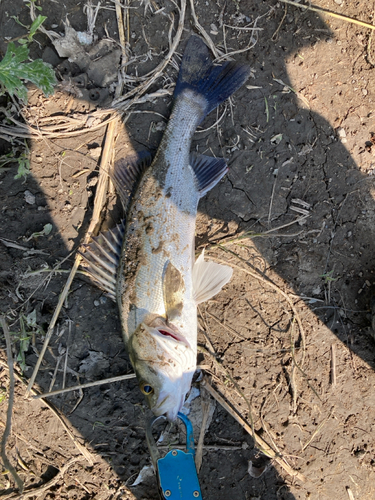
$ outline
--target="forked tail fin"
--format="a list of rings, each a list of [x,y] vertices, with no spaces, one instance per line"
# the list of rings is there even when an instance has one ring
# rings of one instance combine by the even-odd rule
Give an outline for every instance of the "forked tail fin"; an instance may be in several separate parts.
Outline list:
[[[208,48],[200,37],[193,35],[188,40],[184,53],[176,86],[174,96],[175,98],[186,89],[192,90],[204,96],[207,103],[206,115],[229,97],[238,89],[243,85],[249,76],[250,70],[249,66],[233,62],[226,62],[220,65],[214,65]]]

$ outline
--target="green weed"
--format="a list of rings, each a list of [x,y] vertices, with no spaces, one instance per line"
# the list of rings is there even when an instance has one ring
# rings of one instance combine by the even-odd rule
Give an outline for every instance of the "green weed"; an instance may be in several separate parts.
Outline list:
[[[14,178],[17,179],[23,178],[26,179],[30,172],[30,167],[29,150],[26,141],[21,151],[21,148],[14,145],[12,151],[4,155],[0,156],[0,170],[8,170],[4,168],[7,164],[18,163],[17,173]]]
[[[7,47],[7,51],[4,57],[0,62],[0,86],[1,90],[0,95],[7,93],[11,96],[15,96],[23,102],[27,102],[27,89],[23,81],[25,80],[33,83],[47,95],[52,94],[56,80],[53,69],[48,65],[39,59],[30,62],[26,62],[29,58],[29,48],[25,45],[21,45],[16,47],[14,43],[10,42]]]
[[[22,314],[19,318],[20,326],[20,332],[11,332],[14,340],[18,342],[18,352],[16,360],[18,362],[22,372],[27,368],[25,356],[30,346],[30,342],[35,335],[43,336],[44,332],[42,328],[37,324],[36,317],[36,311],[35,309],[27,315]]]

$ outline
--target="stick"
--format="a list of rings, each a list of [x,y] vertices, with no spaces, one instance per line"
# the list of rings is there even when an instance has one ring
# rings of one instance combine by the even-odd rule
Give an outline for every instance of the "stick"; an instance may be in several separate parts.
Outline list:
[[[248,340],[247,338],[237,332],[232,328],[224,323],[223,323],[217,318],[207,310],[206,309],[205,313],[218,324],[225,329],[230,333],[235,336],[243,340]]]
[[[355,500],[354,494],[352,492],[349,486],[347,486],[346,489],[349,499],[350,500]]]
[[[69,319],[68,322],[68,332],[67,345],[66,349],[64,362],[63,377],[62,387],[64,390],[65,386],[66,377],[68,358],[69,348],[70,338],[71,336],[72,320]]]
[[[10,385],[9,386],[9,395],[7,413],[6,424],[1,442],[1,456],[5,466],[12,475],[19,489],[20,493],[22,493],[24,486],[22,479],[18,475],[15,469],[7,457],[6,452],[6,443],[11,431],[11,426],[14,397],[14,388],[15,384],[13,366],[13,360],[10,337],[7,323],[4,317],[0,317],[0,320],[6,341],[7,351],[7,360],[8,364]]]
[[[327,10],[318,7],[314,7],[303,4],[300,4],[291,0],[280,0],[281,2],[285,3],[304,9],[319,13],[328,15],[344,21],[362,26],[370,29],[375,30],[375,26],[368,23],[351,18],[347,16],[343,15]]]
[[[302,447],[302,451],[303,451],[309,446],[316,436],[320,431],[332,415],[333,413],[333,409],[332,407],[330,414],[322,421],[314,432],[304,445]]]
[[[203,412],[201,428],[195,458],[195,463],[198,474],[202,464],[202,459],[204,442],[204,438],[207,426],[208,419],[210,414],[211,400],[208,392],[203,386],[201,389],[201,400],[202,412]]]
[[[128,374],[126,375],[118,376],[102,380],[96,381],[74,386],[73,387],[65,388],[42,394],[33,395],[33,399],[41,399],[77,390],[81,390],[85,388],[111,383],[124,380],[135,378],[137,376],[134,374]]]
[[[214,44],[211,38],[200,24],[196,15],[194,5],[194,0],[190,0],[190,4],[191,12],[195,25],[198,30],[202,35],[210,48],[215,58],[217,58],[224,55],[225,57],[225,54],[217,49]]]
[[[109,123],[107,130],[103,152],[102,160],[100,165],[98,185],[94,203],[94,209],[92,219],[83,243],[88,243],[99,222],[102,208],[103,207],[108,185],[107,165],[112,153],[114,137],[117,121]],[[41,352],[28,385],[26,392],[26,397],[28,397],[35,380],[42,361],[50,340],[52,336],[55,325],[75,275],[81,262],[82,258],[79,254],[75,257],[75,261],[66,283],[60,297],[49,326]]]
[[[336,346],[337,345],[333,344],[331,346],[331,377],[330,381],[333,388],[334,387],[336,386]]]
[[[116,10],[116,15],[117,19],[121,50],[122,50],[121,67],[121,78],[119,78],[119,82],[116,88],[115,97],[119,97],[122,93],[124,84],[124,76],[125,66],[127,62],[126,42],[125,37],[125,30],[123,20],[122,6],[118,0],[115,4]]]
[[[206,376],[201,383],[205,388],[223,407],[236,421],[243,427],[245,431],[249,433],[264,454],[270,458],[274,459],[290,476],[294,477],[304,483],[306,480],[305,476],[294,470],[290,465],[286,464],[282,457],[276,455],[275,453],[263,439],[255,432],[253,432],[250,426],[238,413],[233,410],[230,406],[224,399],[210,384]]]
[[[124,101],[130,100],[135,94],[136,96],[129,104],[129,106],[142,95],[146,92],[146,91],[155,81],[160,76],[161,76],[166,66],[168,65],[180,42],[184,26],[186,6],[186,0],[181,0],[179,12],[179,21],[175,37],[167,55],[163,61],[153,70],[152,75],[149,79],[135,89],[120,97],[113,100],[112,104],[112,108],[124,110],[123,106],[120,104]],[[0,131],[1,133],[1,126]]]

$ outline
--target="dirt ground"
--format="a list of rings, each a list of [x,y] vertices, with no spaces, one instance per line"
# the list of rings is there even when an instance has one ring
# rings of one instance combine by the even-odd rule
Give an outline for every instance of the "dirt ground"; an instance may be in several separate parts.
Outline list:
[[[228,158],[229,174],[200,202],[196,239],[197,250],[206,247],[207,254],[234,266],[233,278],[220,294],[200,307],[199,360],[214,386],[280,458],[278,462],[263,455],[252,438],[221,405],[210,399],[212,418],[205,434],[203,460],[199,475],[203,499],[375,499],[375,348],[371,312],[374,297],[375,171],[374,77],[375,51],[371,29],[271,0],[194,1],[197,18],[217,48],[226,53],[252,47],[232,56],[252,67],[251,77],[226,106],[208,116],[194,137],[194,151]],[[18,371],[27,380],[31,376],[47,330],[78,248],[90,224],[101,156],[106,138],[105,115],[113,100],[114,85],[86,79],[80,89],[68,87],[80,71],[55,52],[50,38],[39,32],[30,48],[33,58],[42,57],[58,68],[59,87],[50,99],[32,88],[23,115],[32,132],[28,141],[31,175],[16,181],[17,163],[0,170],[0,309],[9,324]],[[29,492],[22,498],[43,499],[158,499],[155,476],[150,474],[135,485],[136,477],[151,462],[145,439],[145,426],[151,415],[134,379],[79,390],[48,398],[63,416],[63,424],[43,401],[25,397],[26,383],[17,379],[11,433],[5,450]],[[121,336],[117,307],[84,275],[78,272],[69,290],[34,386],[41,393],[71,386],[133,372]],[[156,68],[169,50],[169,25],[173,39],[180,16],[176,3],[160,0],[141,2],[134,0],[129,11],[129,55],[139,58],[125,69],[128,76],[141,77]],[[164,95],[130,107],[125,123],[118,127],[114,156],[121,159],[129,149],[156,151],[170,109],[172,88],[179,60],[176,56],[145,94],[165,89]],[[84,2],[38,0],[48,30],[64,35],[66,19],[77,32],[87,30]],[[0,3],[0,58],[5,53],[7,41],[26,33],[12,16],[29,26],[29,7],[20,0]],[[0,155],[24,146],[25,141],[12,118],[22,122],[15,108],[2,97],[0,113]],[[374,24],[375,2],[342,0],[316,0],[313,5]],[[94,32],[99,40],[119,37],[113,1],[102,0]],[[1,337],[0,424],[5,426],[9,387],[4,337]],[[114,226],[122,215],[111,190],[103,214],[103,227]],[[9,473],[4,468],[0,480],[1,498],[21,498]],[[178,55],[182,54],[185,41],[198,28],[188,4]],[[201,397],[194,399],[189,417],[194,424],[197,439],[202,418]],[[183,434],[171,428],[162,443],[184,444]],[[127,80],[124,92],[143,82]],[[287,463],[299,476],[292,476],[279,462]],[[51,233],[37,236],[48,223],[52,225]],[[105,75],[118,72],[109,63]]]

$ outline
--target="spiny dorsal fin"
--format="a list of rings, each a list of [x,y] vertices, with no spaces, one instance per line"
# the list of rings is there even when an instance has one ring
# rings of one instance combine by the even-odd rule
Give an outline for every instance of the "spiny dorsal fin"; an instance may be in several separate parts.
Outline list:
[[[181,314],[183,303],[183,295],[185,288],[184,282],[181,273],[174,267],[172,263],[168,261],[166,265],[163,277],[163,290],[164,304],[167,318],[170,322],[177,316]]]
[[[190,164],[195,174],[197,182],[197,187],[201,198],[202,197],[219,182],[221,178],[225,175],[228,170],[228,166],[224,158],[216,158],[194,153],[190,153]]]
[[[126,215],[131,199],[135,192],[144,173],[150,165],[152,161],[151,154],[145,151],[142,151],[116,161],[113,170],[110,175],[113,182],[122,202]]]
[[[231,278],[233,271],[231,267],[219,264],[212,261],[204,261],[204,249],[194,264],[192,276],[193,281],[194,299],[197,304],[208,300],[218,293],[221,289]]]
[[[92,277],[99,288],[104,289],[108,294],[112,300],[116,301],[116,277],[120,256],[125,228],[125,220],[114,228],[99,234],[97,237],[93,237],[91,243],[83,247],[83,251],[79,250],[80,254],[85,261],[83,266]]]

